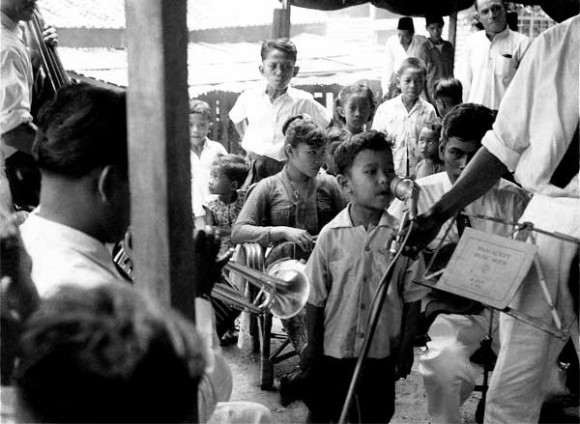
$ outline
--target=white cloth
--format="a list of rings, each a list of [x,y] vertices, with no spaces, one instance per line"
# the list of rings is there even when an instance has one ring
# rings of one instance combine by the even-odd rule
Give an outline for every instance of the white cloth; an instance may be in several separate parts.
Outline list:
[[[457,77],[463,83],[463,101],[468,102],[482,104],[492,109],[497,110],[508,86],[513,78],[520,63],[530,44],[529,38],[524,35],[507,29],[495,35],[492,41],[488,39],[484,31],[479,31],[469,36],[465,43],[464,51],[466,52],[462,62],[458,67]]]
[[[470,358],[479,347],[482,340],[488,333],[490,313],[486,308],[481,313],[470,315],[448,314],[439,314],[430,326],[428,333],[431,340],[428,344],[428,350],[420,356],[419,371],[423,378],[428,402],[428,410],[433,422],[442,424],[461,423],[460,407],[473,391],[477,378],[482,372],[470,362]],[[501,179],[493,188],[465,208],[467,214],[479,214],[517,223],[528,202],[528,195],[516,185]],[[417,206],[418,213],[424,213],[453,187],[446,171],[416,180],[420,188]],[[469,217],[472,228],[489,233],[510,237],[514,226],[486,220]],[[400,219],[405,205],[399,200],[394,200],[389,209],[389,213]],[[497,353],[499,344],[497,312],[495,313],[492,331],[493,349]],[[456,225],[453,226],[443,244],[456,243],[459,239]],[[434,249],[442,238],[449,224],[449,220],[429,247]]]
[[[387,94],[390,85],[393,80],[393,74],[398,72],[399,67],[406,58],[411,57],[418,57],[418,53],[423,43],[427,41],[427,37],[420,35],[413,35],[412,41],[407,50],[404,49],[399,40],[397,35],[393,35],[387,39],[385,46],[385,54],[386,58],[385,65],[381,78],[381,83],[383,94]]]
[[[484,137],[483,144],[510,168],[515,169],[516,176],[522,185],[535,193],[521,220],[531,222],[540,229],[580,238],[580,201],[578,193],[578,175],[562,190],[547,183],[568,146],[579,121],[578,96],[580,36],[580,17],[577,15],[542,33],[533,43],[504,98],[492,131]],[[543,383],[565,342],[503,314],[500,318],[501,348],[491,381],[485,415],[485,423],[537,422],[544,395]],[[565,329],[569,331],[578,352],[578,317],[573,308],[568,282],[571,261],[578,252],[578,245],[536,233],[539,260],[550,292]],[[552,326],[553,322],[533,267],[510,306]]]
[[[421,130],[426,123],[437,116],[434,107],[429,103],[420,97],[410,111],[407,110],[402,101],[401,95],[386,101],[378,107],[372,124],[372,129],[384,132],[391,138],[394,143],[393,152],[395,171],[399,177],[414,176],[416,166],[420,159],[420,154],[418,148],[418,141]]]
[[[390,242],[396,234],[398,222],[385,211],[377,226],[367,229],[362,225],[354,226],[350,217],[350,204],[320,231],[314,250],[306,265],[305,273],[311,284],[308,304],[324,309],[324,354],[337,358],[355,358],[360,356],[370,314],[373,296],[392,256],[389,251]],[[369,358],[386,358],[398,348],[403,314],[403,303],[411,303],[419,300],[428,292],[425,287],[413,283],[424,273],[422,260],[412,262],[407,258],[401,258],[396,265],[369,352]]]
[[[192,177],[191,181],[192,193],[192,209],[194,217],[205,216],[205,211],[203,205],[210,196],[209,185],[210,173],[212,164],[219,156],[227,154],[227,151],[223,145],[218,142],[206,138],[200,156],[190,150],[191,173]]]
[[[39,217],[37,208],[20,227],[21,234],[24,246],[32,260],[32,271],[31,276],[42,299],[55,294],[59,288],[65,285],[77,285],[88,288],[109,284],[128,284],[117,272],[110,253],[106,246],[98,240],[74,228]],[[229,367],[223,358],[215,330],[215,318],[210,302],[196,298],[196,327],[203,344],[202,350],[206,363],[205,375],[200,384],[198,395],[200,416],[207,419],[212,413],[217,402],[228,401],[232,390],[232,377]]]
[[[325,129],[330,122],[330,113],[307,92],[289,87],[286,93],[271,102],[265,91],[265,87],[262,83],[259,87],[249,89],[241,93],[234,106],[229,113],[230,118],[235,125],[247,119],[248,123],[241,145],[247,152],[269,157],[278,161],[287,161],[283,150],[284,140],[282,128],[287,119],[293,116],[305,113],[311,116],[314,122]]]

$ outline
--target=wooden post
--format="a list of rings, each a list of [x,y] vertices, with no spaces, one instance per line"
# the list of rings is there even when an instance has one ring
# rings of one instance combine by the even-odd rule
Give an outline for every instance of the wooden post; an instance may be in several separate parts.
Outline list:
[[[290,21],[291,7],[289,0],[281,0],[282,6],[283,7],[274,9],[273,15],[272,38],[290,38],[290,31],[291,25]]]
[[[191,202],[191,185],[189,153],[187,62],[188,31],[186,22],[187,0],[126,0],[127,40],[129,71],[128,105],[129,141],[129,163],[131,192],[132,224],[136,283],[162,300],[170,303],[192,320],[195,316],[194,305],[195,291],[193,261],[193,228]]]
[[[457,18],[458,14],[457,9],[457,3],[456,6],[453,11],[449,16],[448,40],[455,48],[456,46],[456,42],[457,22]]]

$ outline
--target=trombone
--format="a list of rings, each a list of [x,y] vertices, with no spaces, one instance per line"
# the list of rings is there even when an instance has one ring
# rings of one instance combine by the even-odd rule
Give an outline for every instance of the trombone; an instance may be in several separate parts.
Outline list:
[[[223,273],[225,279],[230,286],[223,284],[216,284],[212,291],[211,296],[233,306],[238,309],[245,310],[251,313],[261,314],[268,310],[276,317],[284,319],[289,318],[299,313],[306,304],[310,290],[310,284],[303,271],[304,264],[296,260],[282,260],[274,263],[268,268],[268,272],[264,273],[243,265],[231,261],[224,267],[224,271],[229,271],[230,275],[237,274],[245,280],[260,289],[253,302],[247,301],[231,281],[231,277]]]

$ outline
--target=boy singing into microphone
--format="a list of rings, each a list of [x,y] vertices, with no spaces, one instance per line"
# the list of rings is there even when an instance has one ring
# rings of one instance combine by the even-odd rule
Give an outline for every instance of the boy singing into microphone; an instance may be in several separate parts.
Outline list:
[[[304,399],[310,411],[309,423],[337,422],[340,415],[355,367],[368,331],[368,321],[373,305],[373,297],[392,257],[389,247],[397,232],[399,222],[385,211],[392,198],[389,185],[395,175],[392,151],[383,134],[376,131],[369,131],[357,135],[339,146],[334,157],[340,184],[352,202],[320,231],[315,248],[306,265],[306,273],[311,283],[310,297],[306,307],[308,342],[303,352],[302,366],[310,379]],[[422,263],[402,257],[396,264],[377,326],[349,414],[350,422],[389,422],[394,412],[395,380],[409,375],[413,361],[413,342],[418,319],[420,299],[426,294],[426,288],[410,282],[422,276]]]

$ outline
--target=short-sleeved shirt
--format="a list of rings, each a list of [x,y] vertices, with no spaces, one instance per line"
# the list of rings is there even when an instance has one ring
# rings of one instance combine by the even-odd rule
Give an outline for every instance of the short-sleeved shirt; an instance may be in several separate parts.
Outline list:
[[[436,117],[436,112],[432,105],[421,98],[419,98],[411,110],[408,112],[402,101],[401,95],[396,97],[385,102],[378,107],[372,125],[372,129],[384,132],[390,137],[394,143],[393,152],[395,171],[399,177],[410,176],[414,176],[416,166],[420,159],[420,154],[418,148],[418,141],[421,130],[428,121]]]
[[[298,199],[293,194],[291,185],[285,167],[281,172],[261,181],[248,192],[245,203],[239,215],[232,232],[232,242],[237,243],[257,242],[264,246],[271,244],[270,234],[272,227],[283,226],[305,229],[312,235],[318,234],[321,228],[338,214],[345,206],[344,198],[336,179],[330,175],[319,174],[309,182],[308,193],[304,199]]]
[[[265,84],[261,86],[249,89],[241,93],[234,106],[228,114],[234,125],[248,119],[248,126],[244,135],[241,145],[246,151],[256,154],[269,157],[278,161],[287,161],[283,150],[284,138],[282,127],[288,118],[305,113],[311,116],[314,122],[323,128],[327,127],[330,122],[330,113],[307,92],[289,87],[286,93],[277,98],[272,102],[267,94]]]
[[[453,77],[454,56],[454,47],[450,42],[445,40],[439,45],[434,44],[430,38],[420,46],[417,56],[425,62],[427,70],[426,91],[428,101],[434,104],[434,88],[437,81],[444,78],[449,78]]]
[[[473,215],[477,214],[500,219],[516,223],[524,211],[529,201],[529,197],[527,193],[516,185],[505,180],[501,179],[496,185],[465,208],[465,213]],[[445,193],[451,190],[453,184],[445,171],[423,178],[417,179],[416,182],[420,188],[417,204],[417,210],[419,214],[427,212]],[[508,225],[498,222],[478,218],[470,217],[470,223],[473,228],[488,233],[509,237],[514,229],[513,225]],[[403,215],[404,204],[401,200],[395,199],[388,210],[394,216],[399,218]],[[452,225],[444,244],[455,243],[459,240],[457,225]],[[431,249],[435,249],[444,235],[449,224],[448,220],[433,241],[427,246]]]
[[[579,123],[579,85],[580,17],[576,16],[546,31],[534,41],[506,93],[492,130],[488,131],[481,143],[511,170],[515,172],[515,178],[523,187],[531,192],[553,197],[580,198],[580,183],[577,173],[565,187],[559,187],[551,183],[552,176],[569,147]]]
[[[200,157],[192,151],[190,152],[191,170],[192,182],[191,180],[192,192],[192,203],[193,215],[196,217],[204,216],[205,212],[203,208],[203,205],[210,195],[209,188],[209,181],[212,163],[220,156],[227,154],[227,150],[219,143],[206,138]]]
[[[466,53],[462,63],[458,68],[457,76],[463,84],[463,102],[478,103],[495,110],[499,109],[500,103],[522,60],[530,44],[529,38],[524,35],[507,29],[495,35],[491,42],[483,30],[472,34],[466,41],[464,49]]]
[[[368,329],[367,325],[373,297],[381,279],[389,264],[391,257],[389,250],[390,244],[397,232],[398,221],[385,211],[382,216],[378,225],[367,230],[363,225],[354,226],[350,218],[350,204],[339,215],[323,228],[319,236],[314,250],[307,263],[305,272],[311,283],[311,288],[308,303],[316,307],[324,308],[324,354],[337,358],[354,358],[361,354],[363,342]],[[403,304],[418,301],[429,292],[426,288],[411,282],[422,276],[423,266],[421,261],[412,262],[403,256],[396,264],[369,353],[370,358],[386,358],[397,349],[399,344],[403,310]]]

